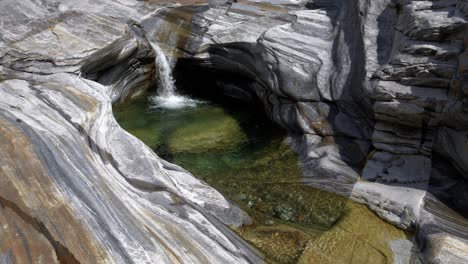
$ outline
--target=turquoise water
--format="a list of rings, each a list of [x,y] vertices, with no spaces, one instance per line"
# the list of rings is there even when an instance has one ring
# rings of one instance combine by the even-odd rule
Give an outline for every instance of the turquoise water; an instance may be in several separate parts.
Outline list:
[[[160,109],[152,108],[151,101],[144,96],[126,103],[114,107],[114,115],[122,127],[143,141],[164,159],[183,167],[215,188],[244,209],[254,220],[254,225],[234,229],[245,239],[264,252],[268,261],[274,263],[336,263],[336,259],[343,258],[344,263],[357,263],[348,261],[346,253],[352,254],[351,259],[376,263],[390,263],[392,258],[387,242],[391,239],[405,237],[404,232],[382,221],[363,206],[351,202],[343,197],[303,185],[302,173],[297,156],[284,142],[286,135],[284,131],[273,125],[261,115],[260,110],[246,107],[222,107],[213,103],[199,103],[194,107],[188,107],[180,109]]]

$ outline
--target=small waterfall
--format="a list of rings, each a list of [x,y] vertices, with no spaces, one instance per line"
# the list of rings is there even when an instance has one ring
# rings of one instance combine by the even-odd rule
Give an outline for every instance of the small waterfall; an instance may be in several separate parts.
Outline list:
[[[156,56],[155,58],[156,74],[158,75],[159,85],[157,95],[150,98],[152,104],[151,108],[165,108],[174,109],[186,107],[192,107],[196,105],[198,101],[178,94],[176,90],[175,82],[173,78],[172,71],[175,63],[175,59],[172,55],[168,57],[157,43],[149,41],[152,47]],[[176,33],[171,32],[165,43],[169,47],[170,51],[176,49],[177,39]]]
[[[176,95],[176,90],[172,73],[172,66],[171,64],[162,50],[159,45],[151,43],[151,45],[156,55],[155,60],[156,70],[158,75],[159,83],[159,91],[158,95],[162,97],[168,97]]]

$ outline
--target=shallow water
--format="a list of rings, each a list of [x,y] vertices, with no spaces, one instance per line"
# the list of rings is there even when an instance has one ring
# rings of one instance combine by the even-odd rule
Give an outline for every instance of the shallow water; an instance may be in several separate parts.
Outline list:
[[[263,252],[268,262],[277,263],[392,263],[392,253],[388,244],[390,240],[405,239],[408,234],[384,222],[365,207],[354,203],[341,196],[302,185],[302,175],[298,159],[284,142],[285,133],[266,120],[253,109],[239,108],[223,108],[215,104],[198,102],[183,108],[175,109],[153,108],[151,100],[143,97],[114,107],[114,114],[122,127],[143,141],[165,159],[183,167],[215,188],[239,205],[251,215],[254,220],[254,225],[234,229],[243,237]]]

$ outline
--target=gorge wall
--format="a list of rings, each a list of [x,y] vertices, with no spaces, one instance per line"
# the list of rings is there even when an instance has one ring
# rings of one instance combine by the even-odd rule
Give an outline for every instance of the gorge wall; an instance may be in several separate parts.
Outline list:
[[[466,262],[468,257],[468,179],[467,52],[466,25],[468,2],[463,0],[417,1],[406,0],[216,1],[201,4],[187,1],[168,8],[160,8],[166,1],[20,1],[0,1],[1,24],[0,47],[0,161],[0,222],[4,228],[0,230],[1,261],[28,259],[32,262],[39,258],[73,262],[142,262],[157,258],[164,262],[261,262],[260,255],[222,224],[239,225],[249,221],[248,216],[217,192],[182,169],[160,159],[141,142],[121,129],[112,117],[111,104],[139,94],[155,83],[154,55],[150,43],[157,41],[165,52],[179,58],[175,70],[194,89],[201,87],[243,101],[261,104],[269,117],[290,132],[289,143],[299,153],[304,168],[305,184],[339,193],[367,205],[384,219],[402,228],[417,231],[416,245],[421,249],[421,260],[428,263]],[[169,34],[175,36],[175,46],[165,44]]]
[[[72,1],[43,2],[29,1],[1,1],[0,6],[2,22],[0,53],[0,263],[148,263],[156,261],[160,263],[253,263],[262,262],[259,254],[224,225],[237,226],[250,221],[249,217],[220,194],[179,167],[164,161],[140,141],[125,131],[114,121],[111,104],[142,92],[154,81],[154,56],[145,37],[134,21],[127,22],[129,17],[141,17],[155,10],[158,6],[130,1],[125,5],[110,1],[91,1],[87,3]]]
[[[433,246],[441,241],[449,243],[447,236],[460,238],[459,243],[467,238],[467,192],[466,173],[463,168],[467,143],[465,96],[463,90],[467,80],[464,68],[466,37],[466,3],[462,1],[312,1],[302,2],[284,1],[281,6],[259,2],[235,1],[208,9],[184,7],[159,13],[155,17],[173,24],[186,24],[185,28],[178,31],[182,40],[173,52],[180,56],[177,70],[191,83],[196,83],[191,89],[215,87],[208,92],[218,92],[241,101],[261,102],[270,118],[291,132],[290,142],[302,158],[306,184],[336,192],[366,204],[381,217],[403,229],[418,230],[417,244],[430,256],[446,249]]]

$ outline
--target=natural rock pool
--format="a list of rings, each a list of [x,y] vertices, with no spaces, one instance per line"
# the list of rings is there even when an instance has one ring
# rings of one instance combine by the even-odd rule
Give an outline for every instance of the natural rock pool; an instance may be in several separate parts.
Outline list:
[[[273,125],[255,110],[245,107],[222,107],[214,103],[200,102],[194,106],[177,109],[163,109],[153,107],[149,96],[143,96],[126,103],[114,106],[114,115],[122,127],[144,142],[163,158],[181,166],[208,183],[244,209],[255,221],[252,225],[233,229],[239,234],[265,254],[267,261],[273,263],[392,263],[400,241],[409,238],[409,234],[383,221],[365,207],[340,196],[303,185],[302,174],[298,159],[293,151],[288,147],[285,132]]]

